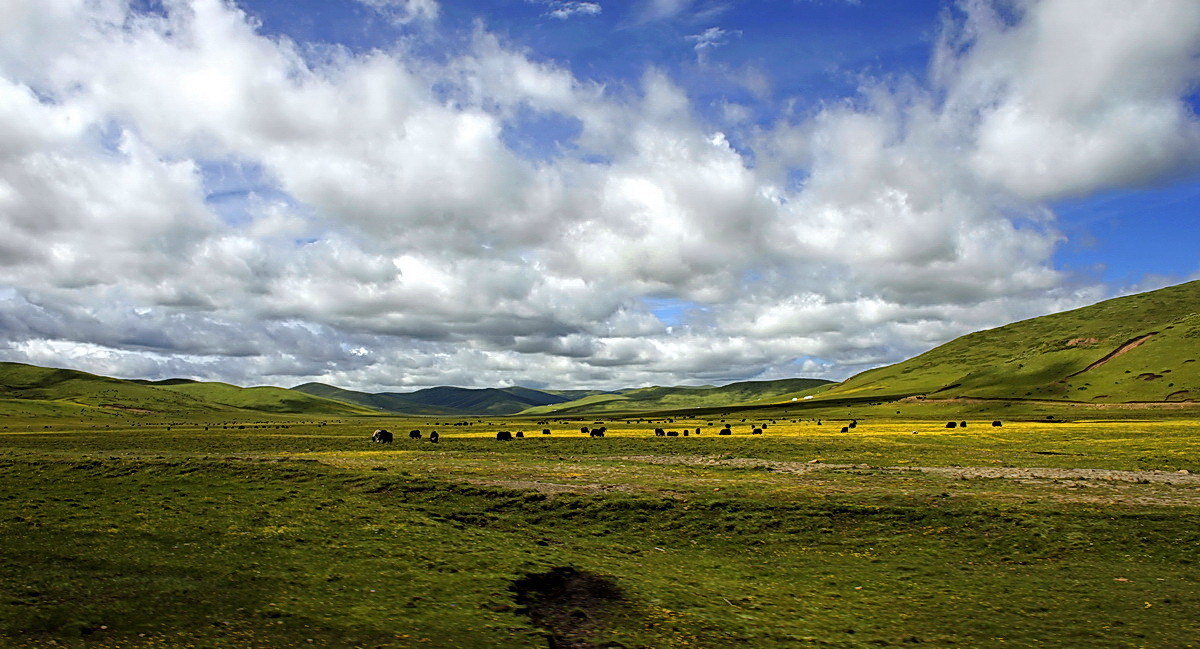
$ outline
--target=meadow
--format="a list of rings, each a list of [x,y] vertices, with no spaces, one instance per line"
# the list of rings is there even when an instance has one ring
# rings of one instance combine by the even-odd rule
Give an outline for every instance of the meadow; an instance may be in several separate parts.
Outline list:
[[[0,425],[0,647],[880,647],[1200,647],[1200,440],[1195,409],[1106,409],[956,402],[646,415],[576,419],[303,417],[267,415],[235,420],[226,412],[166,418],[146,412],[77,417],[10,414]],[[373,445],[367,438],[379,426],[397,432],[395,444]],[[700,436],[655,437],[655,429],[703,431]],[[604,421],[606,437],[591,439],[578,430]],[[496,430],[523,431],[525,438],[498,443]],[[969,421],[968,428],[945,428],[948,419]],[[715,434],[727,422],[735,434]]]

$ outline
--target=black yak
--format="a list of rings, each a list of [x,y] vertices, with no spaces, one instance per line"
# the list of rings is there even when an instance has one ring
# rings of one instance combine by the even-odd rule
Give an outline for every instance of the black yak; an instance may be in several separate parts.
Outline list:
[[[409,434],[410,439],[421,439],[422,435],[420,430],[411,430]]]
[[[393,439],[393,434],[385,429],[376,429],[371,436],[371,441],[377,443],[392,443]]]
[[[429,441],[433,443],[437,443],[439,440],[439,435],[436,431],[432,431],[429,435]]]
[[[496,441],[511,441],[513,438],[511,431],[500,431],[496,433]]]

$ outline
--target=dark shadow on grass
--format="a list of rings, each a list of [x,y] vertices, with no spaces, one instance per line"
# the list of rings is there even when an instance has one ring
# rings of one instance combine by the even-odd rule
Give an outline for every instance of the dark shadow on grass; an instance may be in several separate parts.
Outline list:
[[[529,574],[514,581],[510,588],[515,595],[515,602],[522,607],[517,612],[527,615],[535,625],[547,632],[549,649],[589,649],[621,646],[613,643],[597,645],[591,639],[599,629],[598,616],[605,608],[623,601],[624,595],[616,583],[606,577],[567,566],[554,568],[545,572]]]

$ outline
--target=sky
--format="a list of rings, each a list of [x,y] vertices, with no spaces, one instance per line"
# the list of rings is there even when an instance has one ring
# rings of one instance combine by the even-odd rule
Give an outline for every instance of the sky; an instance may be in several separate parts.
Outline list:
[[[288,387],[313,380],[365,391],[406,391],[430,386],[592,388],[710,384],[804,376],[838,380],[875,366],[897,362],[969,332],[1200,277],[1200,4],[1194,0],[595,0],[6,0],[0,4],[0,359],[130,378],[185,378]]]

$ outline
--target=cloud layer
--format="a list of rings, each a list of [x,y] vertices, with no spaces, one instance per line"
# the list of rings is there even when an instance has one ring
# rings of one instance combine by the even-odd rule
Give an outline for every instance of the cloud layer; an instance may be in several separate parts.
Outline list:
[[[434,59],[420,54],[440,11],[432,0],[361,0],[400,25],[423,24],[391,49],[359,53],[269,37],[238,6],[217,0],[174,0],[160,13],[139,13],[120,0],[11,0],[0,26],[0,357],[124,376],[181,376],[286,386],[313,379],[368,390],[449,384],[607,387],[806,375],[835,377],[903,358],[968,331],[1099,299],[1105,288],[1072,286],[1050,263],[1061,238],[1045,200],[1146,183],[1195,169],[1200,127],[1185,98],[1197,82],[1200,6],[1190,1],[1024,2],[1001,13],[985,2],[968,2],[946,20],[929,77],[863,83],[860,95],[803,115],[783,114],[770,123],[706,123],[683,88],[660,70],[648,68],[638,86],[602,85],[510,45],[479,25],[466,46]],[[645,11],[664,20],[691,3],[654,2]],[[568,2],[547,7],[586,15],[594,3]],[[553,141],[535,140],[548,123],[561,132]]]

